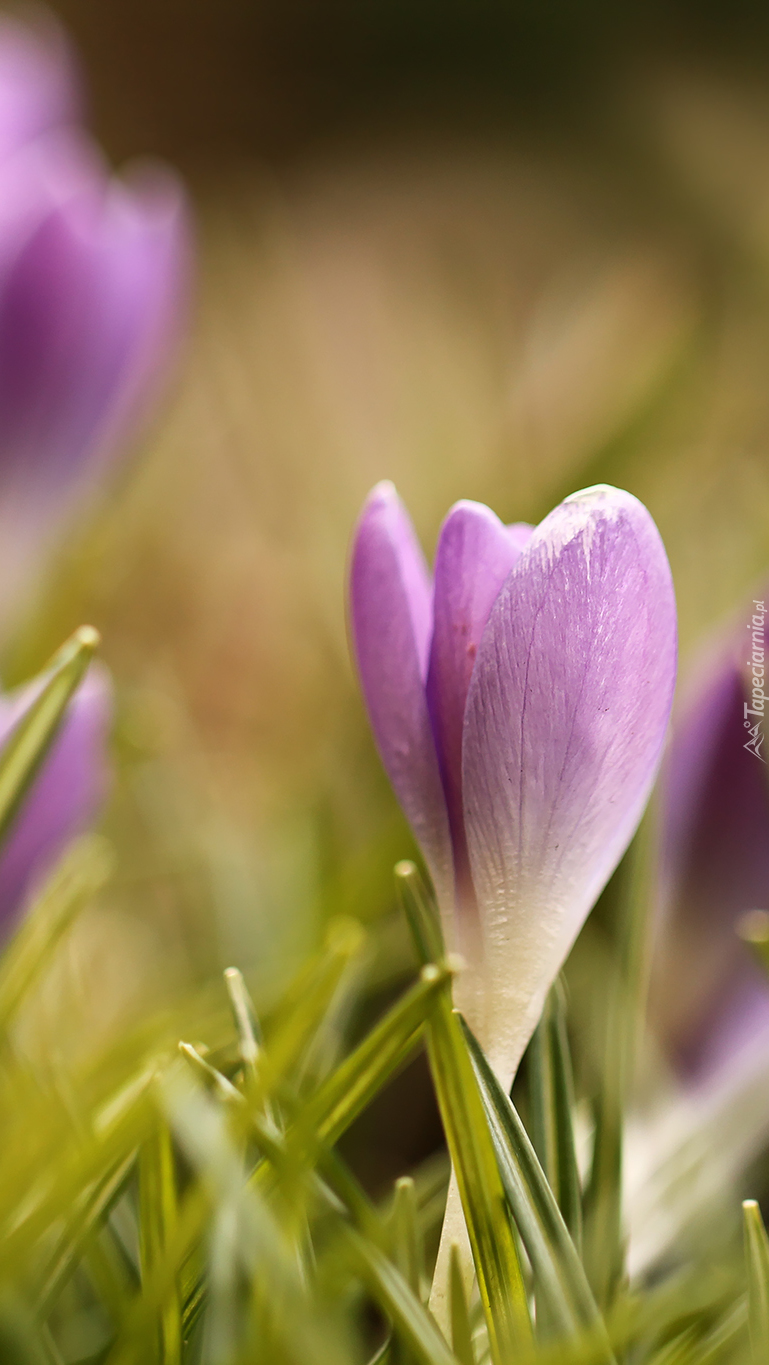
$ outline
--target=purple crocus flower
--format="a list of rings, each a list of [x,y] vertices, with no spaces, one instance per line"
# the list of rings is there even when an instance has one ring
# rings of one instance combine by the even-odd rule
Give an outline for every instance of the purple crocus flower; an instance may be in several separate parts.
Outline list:
[[[668,562],[657,530],[647,510],[629,494],[603,485],[567,497],[537,528],[504,526],[488,508],[469,501],[453,506],[441,530],[432,582],[410,522],[392,484],[375,487],[364,508],[355,536],[351,573],[352,634],[364,696],[384,766],[424,853],[435,885],[449,947],[460,952],[469,966],[457,983],[457,998],[504,1083],[508,1085],[543,1006],[544,997],[590,909],[636,829],[657,769],[672,701],[676,662],[675,604]]]
[[[171,172],[147,166],[118,181],[109,174],[92,142],[78,125],[79,89],[68,48],[53,21],[33,26],[0,19],[0,583],[0,630],[6,627],[39,575],[43,560],[159,389],[178,335],[189,260],[187,213],[181,186]]]
[[[42,11],[35,14],[33,23],[23,22],[7,14],[0,16],[0,161],[44,133],[63,126],[75,124],[80,119],[82,102],[74,58],[62,31],[53,16]]]
[[[56,738],[17,815],[0,850],[0,942],[6,938],[70,841],[89,827],[107,795],[110,777],[107,740],[112,718],[112,695],[108,672],[94,664],[69,705]],[[1,747],[39,691],[40,681],[35,681],[13,693],[0,696],[0,743]]]
[[[674,1067],[690,1085],[712,1081],[723,1064],[731,1066],[743,1050],[766,1046],[769,1039],[769,982],[735,931],[741,915],[755,909],[769,910],[769,781],[767,775],[769,720],[765,699],[769,694],[765,663],[769,656],[769,620],[759,600],[748,607],[744,618],[697,667],[696,682],[674,718],[670,748],[662,772],[662,899],[660,931],[653,976],[653,1016]]]
[[[0,563],[3,609],[18,598],[39,561],[41,549],[59,533],[71,512],[99,476],[127,428],[156,389],[176,330],[186,264],[184,203],[177,181],[164,171],[146,171],[125,182],[109,180],[91,146],[81,138],[59,133],[40,139],[0,167]]]

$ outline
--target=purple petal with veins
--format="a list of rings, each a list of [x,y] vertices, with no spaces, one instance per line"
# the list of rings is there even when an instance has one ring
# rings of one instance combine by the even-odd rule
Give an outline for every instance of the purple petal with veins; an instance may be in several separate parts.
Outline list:
[[[432,593],[428,570],[408,516],[391,483],[378,484],[367,501],[357,527],[353,548],[350,581],[352,634],[362,688],[377,745],[387,774],[425,856],[439,896],[444,902],[452,896],[452,862],[448,817],[425,692],[425,682],[432,625]]]
[[[451,508],[440,533],[435,564],[432,642],[427,680],[427,696],[447,803],[452,840],[457,893],[471,911],[472,898],[462,804],[462,736],[466,700],[478,648],[493,605],[533,528],[507,528],[486,505],[464,500]]]
[[[466,830],[474,885],[480,910],[481,938],[464,993],[473,1021],[500,1075],[511,1076],[541,1010],[545,994],[584,919],[629,842],[645,805],[660,757],[672,699],[676,662],[676,617],[670,571],[660,537],[646,509],[628,493],[599,486],[565,500],[534,532],[497,600],[482,639],[468,696],[463,743],[463,780]]]

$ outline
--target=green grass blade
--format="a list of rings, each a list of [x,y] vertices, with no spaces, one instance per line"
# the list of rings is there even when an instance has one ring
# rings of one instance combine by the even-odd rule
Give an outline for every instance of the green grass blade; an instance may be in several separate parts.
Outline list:
[[[0,960],[0,1034],[4,1033],[23,1000],[48,964],[59,942],[77,914],[104,885],[112,870],[112,853],[106,841],[97,837],[85,837],[73,846],[50,877],[32,909],[26,917]]]
[[[301,1129],[332,1146],[341,1134],[408,1057],[420,1041],[425,1023],[451,979],[450,967],[429,965],[422,969],[419,981],[407,992],[331,1075],[305,1104],[302,1111]]]
[[[458,1248],[456,1244],[452,1244],[450,1259],[449,1290],[452,1349],[460,1365],[476,1365],[469,1309],[464,1286]]]
[[[40,1288],[37,1297],[37,1311],[42,1320],[49,1315],[60,1294],[74,1272],[88,1242],[106,1219],[111,1208],[124,1191],[135,1164],[135,1157],[132,1153],[94,1187],[66,1224],[40,1278]]]
[[[456,1176],[471,1246],[488,1331],[492,1365],[506,1365],[531,1343],[532,1335],[525,1288],[516,1248],[515,1231],[510,1218],[492,1137],[458,1014],[452,1010],[449,994],[445,989],[436,1004],[427,1029],[428,1054],[443,1125]]]
[[[748,1287],[749,1326],[752,1357],[755,1365],[765,1365],[769,1357],[769,1241],[758,1204],[755,1200],[745,1200],[743,1204],[745,1253]]]
[[[419,1233],[415,1183],[410,1177],[404,1177],[396,1181],[394,1199],[389,1221],[390,1243],[390,1258],[417,1299],[421,1302],[421,1271],[422,1251]],[[415,1358],[408,1346],[397,1338],[393,1340],[391,1354],[393,1365],[414,1365]]]
[[[302,1059],[306,1050],[313,1042],[328,1010],[332,1006],[340,981],[352,962],[361,953],[365,935],[358,921],[346,919],[336,921],[329,926],[324,950],[300,975],[289,991],[283,1005],[280,1023],[269,1039],[269,1047],[261,1048],[254,1063],[253,1098],[266,1105],[284,1076]]]
[[[550,991],[541,1020],[532,1039],[527,1056],[531,1115],[531,1139],[547,1181],[559,1206],[575,1247],[580,1249],[582,1230],[582,1193],[576,1155],[572,1118],[574,1100],[572,1067],[566,1027],[566,1000],[563,982],[558,978]]]
[[[74,633],[55,656],[43,675],[45,680],[38,695],[16,724],[0,755],[0,843],[5,836],[57,733],[68,704],[83,678],[99,642],[99,635],[92,627],[84,626]]]
[[[394,1200],[389,1222],[391,1245],[391,1258],[417,1297],[421,1296],[423,1252],[419,1223],[415,1181],[410,1177],[402,1177],[396,1181]]]
[[[178,1222],[178,1205],[175,1164],[170,1131],[166,1122],[161,1118],[155,1130],[142,1146],[139,1159],[140,1252],[142,1280],[145,1284],[163,1258],[167,1246],[172,1239]],[[179,1365],[182,1355],[182,1319],[178,1287],[174,1283],[161,1313],[160,1327],[161,1349],[161,1365]]]
[[[410,1352],[423,1365],[457,1365],[456,1359],[444,1340],[432,1318],[397,1267],[370,1241],[353,1228],[343,1224],[340,1235],[353,1267],[381,1309],[392,1321],[399,1335],[406,1343]]]
[[[240,1057],[243,1065],[246,1088],[253,1088],[256,1081],[256,1066],[261,1044],[261,1033],[252,1001],[241,972],[236,968],[227,968],[223,974],[237,1032]]]
[[[584,1197],[583,1256],[591,1287],[598,1303],[605,1309],[611,1305],[621,1278],[623,1261],[622,1216],[621,1204],[623,1116],[620,1094],[612,1083],[612,1075],[619,1070],[621,1063],[616,1056],[619,1046],[616,1031],[610,1027],[608,1031],[604,1072],[604,1087],[594,1103],[595,1128],[592,1162]]]
[[[655,850],[654,811],[648,810],[633,841],[604,894],[613,905],[616,928],[615,968],[607,987],[604,1058],[601,1074],[601,1089],[594,1102],[595,1131],[592,1164],[583,1199],[583,1261],[597,1303],[603,1311],[612,1304],[622,1280],[625,1253],[622,1222],[622,1172],[624,1115],[628,1092],[632,1086],[638,1039],[642,1025],[648,966],[648,914],[652,896]]]
[[[424,964],[441,961],[445,955],[445,951],[438,910],[415,864],[407,859],[396,864],[394,871],[398,897],[410,929],[419,960]]]
[[[511,1101],[499,1084],[480,1047],[466,1024],[462,1021],[464,1031],[494,1142],[504,1187],[522,1240],[532,1265],[538,1301],[544,1301],[548,1318],[565,1337],[588,1331],[605,1340],[605,1329],[577,1252],[529,1138]],[[606,1362],[612,1359],[607,1341],[602,1357]]]

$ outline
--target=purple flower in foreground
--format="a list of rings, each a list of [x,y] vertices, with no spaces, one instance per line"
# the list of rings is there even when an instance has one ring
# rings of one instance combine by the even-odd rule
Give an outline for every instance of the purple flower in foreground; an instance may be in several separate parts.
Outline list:
[[[56,738],[21,807],[0,850],[0,940],[4,940],[69,842],[91,824],[106,796],[111,778],[106,746],[112,717],[112,694],[107,670],[93,665],[70,703]],[[39,691],[39,682],[34,682],[12,694],[0,695],[0,746],[6,742],[16,724]]]
[[[352,632],[362,686],[382,760],[431,870],[450,948],[460,951],[469,966],[457,982],[457,998],[504,1083],[509,1083],[543,1005],[544,997],[581,925],[636,829],[656,771],[671,707],[676,661],[675,605],[669,567],[657,529],[645,508],[630,494],[608,487],[591,488],[566,499],[537,528],[505,527],[487,507],[464,501],[451,508],[440,535],[432,584],[410,521],[391,484],[381,484],[369,496],[357,528],[350,571]]]
[[[671,744],[662,773],[662,918],[653,979],[653,1014],[675,1068],[690,1081],[708,1081],[724,1063],[731,1065],[742,1049],[766,1044],[769,1037],[769,982],[735,932],[740,915],[755,909],[769,910],[769,779],[767,775],[769,724],[762,701],[752,702],[753,657],[765,692],[769,695],[763,663],[769,656],[769,622],[759,604],[752,604],[742,622],[709,660],[700,664],[696,686],[674,719]]]

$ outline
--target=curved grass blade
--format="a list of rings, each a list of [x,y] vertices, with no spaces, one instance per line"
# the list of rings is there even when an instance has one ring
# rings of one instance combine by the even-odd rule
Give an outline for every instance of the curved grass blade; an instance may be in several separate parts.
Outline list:
[[[394,868],[397,894],[409,927],[419,959],[423,965],[440,961],[445,957],[443,937],[437,909],[416,865],[411,860],[401,860]]]
[[[364,933],[358,921],[343,919],[329,925],[324,951],[300,975],[288,992],[281,1010],[282,1021],[271,1036],[268,1047],[260,1049],[255,1057],[251,1079],[252,1098],[266,1105],[284,1076],[302,1057],[315,1038],[327,1011],[334,1002],[340,981],[352,962],[362,952]]]
[[[150,1279],[156,1265],[161,1262],[168,1244],[172,1238],[178,1221],[178,1202],[175,1163],[170,1131],[162,1118],[140,1149],[139,1164],[140,1256],[143,1283]],[[180,1365],[182,1357],[182,1317],[178,1286],[174,1285],[162,1310],[160,1322],[161,1356],[162,1365]]]
[[[115,1169],[110,1171],[88,1194],[67,1224],[56,1244],[55,1251],[48,1259],[36,1306],[38,1314],[43,1319],[49,1315],[60,1294],[73,1274],[89,1240],[108,1217],[110,1210],[125,1191],[126,1185],[135,1165],[135,1153],[130,1153]]]
[[[476,1365],[468,1303],[466,1298],[457,1244],[453,1243],[451,1249],[449,1284],[451,1331],[452,1335],[452,1349],[461,1365]]]
[[[414,1181],[409,1177],[404,1177],[396,1181],[394,1199],[389,1221],[390,1241],[390,1258],[401,1274],[416,1298],[421,1302],[421,1272],[422,1250],[418,1227],[418,1214]],[[397,1339],[393,1341],[391,1354],[394,1365],[414,1365],[415,1357],[408,1347]]]
[[[526,1292],[517,1251],[515,1229],[509,1220],[492,1143],[465,1042],[448,995],[444,994],[431,1017],[427,1032],[430,1065],[450,1154],[456,1173],[489,1335],[492,1361],[499,1365],[521,1346],[530,1344],[532,1339]],[[396,884],[418,955],[423,962],[444,959],[443,940],[437,911],[414,863],[402,862],[395,867]]]
[[[442,1121],[457,1180],[472,1251],[487,1328],[493,1365],[506,1365],[531,1344],[532,1336],[526,1293],[516,1246],[516,1233],[510,1217],[488,1120],[458,1015],[452,1009],[448,990],[444,990],[437,1002],[427,1027],[428,1054]]]
[[[743,1204],[745,1255],[748,1285],[749,1326],[752,1357],[755,1365],[764,1365],[769,1358],[769,1241],[758,1204],[755,1200],[745,1200]]]
[[[412,1356],[423,1365],[457,1365],[457,1359],[447,1345],[432,1318],[397,1267],[389,1260],[379,1248],[349,1225],[342,1224],[340,1234],[353,1267],[381,1309],[392,1320],[400,1336],[404,1339]]]
[[[612,1357],[603,1321],[593,1298],[581,1262],[530,1141],[512,1103],[499,1084],[480,1047],[463,1019],[462,1027],[480,1089],[484,1109],[491,1131],[504,1187],[522,1240],[532,1265],[538,1295],[545,1303],[548,1318],[565,1338],[586,1332],[595,1334],[599,1344],[597,1358],[610,1363]]]
[[[68,704],[83,679],[101,638],[93,627],[83,626],[76,631],[57,653],[42,676],[44,680],[38,695],[16,724],[0,755],[0,843],[5,836],[58,731]]]
[[[299,1127],[308,1134],[314,1134],[326,1144],[333,1145],[341,1134],[403,1063],[420,1041],[425,1024],[451,979],[452,971],[449,966],[428,965],[421,972],[419,982],[408,991],[325,1081],[303,1107]]]
[[[624,1111],[634,1072],[637,1045],[642,1026],[648,964],[648,919],[653,896],[654,862],[656,850],[654,809],[648,808],[630,846],[604,892],[612,909],[616,926],[615,967],[608,984],[605,1026],[605,1052],[601,1075],[601,1089],[594,1106],[595,1128],[592,1163],[584,1194],[582,1254],[587,1276],[599,1307],[604,1311],[613,1303],[622,1281],[625,1255],[622,1221],[622,1178]]]
[[[419,1225],[415,1181],[410,1177],[402,1177],[395,1182],[395,1195],[389,1221],[392,1251],[391,1258],[417,1297],[421,1297],[423,1251]]]
[[[566,1025],[566,999],[563,981],[559,977],[549,993],[541,1020],[531,1041],[527,1055],[531,1120],[531,1139],[549,1186],[559,1206],[575,1247],[579,1252],[582,1230],[582,1194],[576,1155],[572,1122],[573,1102],[573,1077]]]

